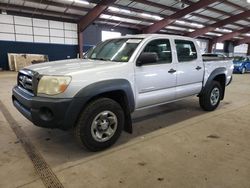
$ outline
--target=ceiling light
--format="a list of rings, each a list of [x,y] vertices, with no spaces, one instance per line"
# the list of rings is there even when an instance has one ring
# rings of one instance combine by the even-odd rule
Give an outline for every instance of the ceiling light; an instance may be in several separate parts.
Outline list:
[[[153,15],[145,13],[144,13],[139,14],[144,17],[147,17],[152,18],[156,20],[162,20],[163,18],[159,16],[155,15]]]
[[[152,17],[152,15],[144,13],[141,13],[141,16],[148,17]]]
[[[250,36],[250,33],[246,33],[245,35],[248,36]]]
[[[188,29],[188,32],[193,32],[195,30],[193,29]]]
[[[121,12],[129,14],[132,12],[130,10],[122,9],[115,7],[110,6],[109,8],[108,6],[108,10],[115,12]]]
[[[232,30],[226,29],[224,29],[216,28],[215,31],[223,32],[228,33],[232,32]]]
[[[119,10],[124,13],[130,14],[132,12],[130,10],[122,9]]]
[[[101,13],[100,18],[106,19],[110,19],[112,17],[110,15],[102,14]]]
[[[112,18],[110,19],[117,21],[121,21],[121,18],[116,16],[112,16]]]
[[[108,10],[116,12],[119,12],[121,10],[119,8],[115,7],[108,7]]]
[[[152,18],[156,19],[157,20],[162,20],[163,18],[162,17],[153,15]]]
[[[89,5],[90,3],[88,1],[80,0],[67,0],[69,1],[82,4]]]
[[[222,36],[222,34],[215,33],[209,32],[205,34],[208,34],[206,35],[218,36]]]
[[[204,27],[204,25],[195,23],[190,23],[190,25],[200,28]]]
[[[175,23],[180,24],[186,24],[186,22],[184,21],[176,20]]]

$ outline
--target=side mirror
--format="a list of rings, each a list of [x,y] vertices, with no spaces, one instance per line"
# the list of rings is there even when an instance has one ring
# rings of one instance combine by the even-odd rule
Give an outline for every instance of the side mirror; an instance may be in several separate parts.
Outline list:
[[[138,58],[136,64],[137,66],[141,66],[145,64],[149,64],[154,63],[158,61],[158,57],[157,53],[153,52],[142,52]]]

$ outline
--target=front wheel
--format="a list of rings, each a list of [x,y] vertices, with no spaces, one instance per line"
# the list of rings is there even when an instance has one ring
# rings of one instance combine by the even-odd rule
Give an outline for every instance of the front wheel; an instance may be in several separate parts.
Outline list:
[[[212,111],[216,109],[219,104],[221,99],[222,89],[221,84],[219,82],[215,81],[213,81],[207,90],[199,97],[199,101],[201,108],[202,108],[206,111]]]
[[[86,148],[91,151],[98,151],[103,150],[109,147],[114,144],[119,137],[122,131],[124,124],[124,114],[123,110],[119,104],[115,101],[111,99],[107,98],[100,98],[93,101],[88,104],[81,114],[79,119],[75,127],[74,133],[76,138],[80,145]]]

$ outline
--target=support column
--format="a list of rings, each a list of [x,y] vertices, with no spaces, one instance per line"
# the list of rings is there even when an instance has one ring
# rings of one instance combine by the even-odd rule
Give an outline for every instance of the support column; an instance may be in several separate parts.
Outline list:
[[[250,43],[248,43],[248,46],[247,55],[250,56]]]
[[[208,45],[208,53],[212,53],[213,48],[213,44],[212,40],[209,40]]]
[[[83,56],[83,32],[78,32],[78,44],[79,58],[81,58],[82,60]]]

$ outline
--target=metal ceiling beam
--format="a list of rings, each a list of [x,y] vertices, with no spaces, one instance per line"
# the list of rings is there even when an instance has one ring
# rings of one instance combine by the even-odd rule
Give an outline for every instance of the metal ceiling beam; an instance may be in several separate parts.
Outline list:
[[[161,4],[146,0],[133,0],[136,2],[155,7],[160,8],[165,10],[169,10],[175,12],[176,12],[182,9],[180,9]],[[198,17],[203,19],[215,21],[217,22],[221,20],[220,19],[212,17],[208,15],[204,15],[199,13],[193,13],[195,12],[191,13],[190,14],[190,15]],[[214,11],[214,12],[229,16],[232,16],[232,14],[222,11],[219,10],[211,7],[206,7],[207,10]],[[190,5],[194,4],[194,2],[187,0],[182,0],[182,2],[188,5]],[[234,25],[241,27],[243,25],[234,23]]]
[[[113,25],[115,27],[124,27],[126,28],[135,29],[139,31],[142,29],[142,26],[141,26],[134,24],[124,22],[114,21],[116,20],[111,20],[100,18],[99,18],[96,20],[98,24],[98,22],[104,22],[101,24],[105,24],[104,23],[108,25]]]
[[[188,14],[202,8],[207,6],[212,3],[216,2],[218,0],[200,0],[200,1],[181,10],[177,12],[162,20],[161,20],[146,28],[145,28],[143,32],[146,33],[153,33],[158,31],[172,23],[178,19],[183,17]]]
[[[47,0],[25,0],[25,2],[29,2],[41,4],[46,5],[54,6],[67,9],[67,8],[76,10],[81,11],[89,12],[87,11],[92,10],[90,9],[85,7],[81,7],[70,4],[66,4],[62,2],[55,2]],[[69,6],[71,7],[68,7]]]
[[[44,16],[51,15],[55,15],[55,17],[63,18],[67,18],[76,20],[79,19],[80,16],[75,14],[70,14],[64,15],[63,12],[55,11],[48,10],[35,7],[27,7],[19,5],[16,5],[4,3],[0,3],[0,9],[1,9],[7,10],[7,12],[15,11],[18,15],[17,11],[18,13],[19,11],[20,15],[24,12],[27,14],[29,14],[29,17],[32,17],[32,15],[37,15],[48,14]],[[50,16],[48,17],[52,17],[54,16]]]
[[[231,16],[230,17],[234,15],[234,14],[218,9],[217,9],[213,7],[206,7],[206,10],[212,11],[212,12],[223,15],[227,16]],[[230,6],[232,6],[232,4],[235,5],[234,3],[224,0],[220,0],[220,2],[226,4]],[[193,5],[191,4],[195,3],[189,0],[182,0],[182,2],[188,5]],[[244,27],[244,24],[232,23],[232,24],[240,27]],[[243,10],[242,7],[241,8],[238,4],[237,6],[236,4],[237,8],[235,7],[233,8],[239,9],[243,11],[246,11],[248,10],[246,9]],[[250,19],[245,18],[241,18],[244,20],[250,21],[248,20]]]
[[[79,24],[79,32],[81,32],[83,31],[92,23],[108,8],[108,6],[112,5],[116,0],[101,0],[95,7],[88,12],[85,16],[80,19]]]
[[[116,5],[118,6],[114,6],[116,7],[127,10],[133,11],[139,13],[144,13],[148,14],[157,15],[162,17],[166,17],[166,15],[164,14],[159,14],[159,13],[157,14],[154,12],[146,10],[142,10],[137,8],[132,7],[128,7],[120,5]],[[189,20],[190,19],[180,18],[182,19],[177,19],[183,21],[184,21],[188,23],[193,22],[191,23],[201,24],[205,26],[207,25],[203,23],[204,22]],[[119,16],[123,14],[114,13],[114,15],[115,15]],[[226,27],[221,28],[224,29],[231,29],[231,30],[233,29]],[[108,11],[105,11],[105,13],[108,13]],[[144,1],[147,2],[146,0]]]
[[[174,7],[173,7],[161,4],[146,0],[134,0],[134,2],[141,3],[147,5],[148,5],[159,8],[164,10],[168,10],[174,12],[176,12],[182,10]],[[199,14],[195,13],[191,13],[191,15],[199,17],[204,19],[218,21],[218,19],[204,15]]]
[[[41,0],[26,0],[26,2],[38,3],[44,5],[56,6],[62,8],[67,8],[68,6],[69,5],[62,2],[55,2],[47,0],[43,0],[41,3]],[[172,11],[178,11],[179,9],[173,7],[169,7],[165,5],[160,4],[145,0],[134,0],[143,3],[149,4],[149,5],[164,9],[169,9]],[[103,13],[107,14],[111,14],[116,16],[128,18],[138,20],[138,19],[141,20],[153,22],[156,21],[151,19],[145,18],[144,19],[142,18],[133,16],[125,15],[118,13],[112,13],[111,11],[107,11],[107,10]],[[78,11],[83,11],[87,12],[91,10],[90,8],[76,6],[71,4],[70,9]],[[119,8],[120,8],[137,12],[143,12],[142,10],[135,8],[131,7],[127,7],[120,5],[115,6]],[[193,23],[202,24],[204,24],[200,22],[192,21]],[[183,19],[184,21],[189,22],[191,20]],[[152,12],[150,12],[146,11],[146,13],[152,14]],[[67,15],[67,13],[68,12],[64,11],[64,14]],[[194,13],[192,13],[192,15],[199,16]],[[196,28],[192,27],[189,28],[195,29]],[[162,16],[162,17],[167,15],[159,15]],[[231,29],[229,28],[224,28],[227,29]],[[218,22],[218,19],[214,19],[217,20]],[[189,27],[184,26],[187,28]],[[219,31],[218,33],[220,33]]]
[[[219,28],[225,25],[230,24],[237,21],[250,16],[250,10],[243,12],[239,14],[232,16],[226,19],[220,21],[216,23],[210,25],[206,27],[199,29],[198,29],[195,31],[188,34],[187,35],[187,36],[192,37],[197,37],[211,31],[213,31],[217,28]]]
[[[225,11],[221,10],[211,7],[206,7],[206,10],[212,11],[212,12],[223,15],[228,16],[230,17],[234,15],[234,14],[229,13]],[[182,2],[188,5],[191,5],[195,3],[189,0],[182,0]],[[234,23],[232,24],[240,27],[244,27],[244,25],[242,24]],[[223,3],[228,4],[226,3],[231,3],[231,2],[219,0],[222,4]],[[242,10],[242,6],[241,8],[237,8],[241,10]],[[242,18],[243,20],[247,18]],[[219,21],[219,19],[216,20]]]
[[[223,3],[228,5],[237,9],[239,9],[243,11],[246,11],[248,9],[246,8],[241,6],[227,0],[224,0]]]
[[[231,39],[240,35],[244,33],[246,33],[250,31],[250,27],[245,27],[247,28],[244,28],[240,30],[235,31],[224,35],[220,37],[214,38],[212,42],[213,44],[223,42],[223,41]]]
[[[237,46],[242,44],[246,44],[250,43],[250,37],[245,37],[242,39],[238,40],[234,42],[234,46]]]
[[[50,16],[44,15],[37,13],[32,13],[22,12],[14,10],[7,10],[7,13],[14,16],[18,16],[29,17],[40,19],[44,19],[63,22],[77,23],[77,19],[73,18],[62,17]],[[1,10],[1,6],[0,8]]]

